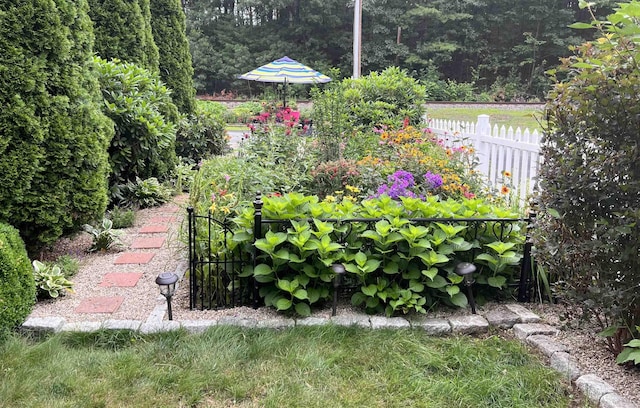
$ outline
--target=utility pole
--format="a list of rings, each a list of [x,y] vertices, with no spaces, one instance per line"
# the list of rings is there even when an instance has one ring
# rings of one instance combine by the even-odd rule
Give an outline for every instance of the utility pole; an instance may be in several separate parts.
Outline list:
[[[353,35],[353,78],[356,79],[360,77],[361,73],[361,51],[362,13],[362,0],[355,0],[354,14]]]

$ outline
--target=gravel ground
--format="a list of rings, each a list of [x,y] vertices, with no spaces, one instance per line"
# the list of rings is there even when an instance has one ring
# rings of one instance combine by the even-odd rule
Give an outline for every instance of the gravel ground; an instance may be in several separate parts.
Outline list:
[[[148,265],[112,265],[116,257],[130,245],[140,227],[147,223],[151,217],[168,215],[166,210],[175,203],[160,207],[138,211],[134,227],[123,230],[123,246],[117,251],[89,254],[84,251],[92,245],[89,235],[85,233],[62,239],[48,251],[42,254],[42,259],[53,259],[63,254],[68,254],[80,261],[80,271],[72,278],[76,291],[58,299],[38,302],[32,312],[31,317],[63,317],[67,322],[90,321],[103,321],[107,319],[140,320],[144,321],[158,303],[165,301],[158,293],[155,277],[162,272],[173,272],[185,262],[185,246],[179,242],[179,231],[183,210],[178,212],[179,219],[170,228],[164,247],[156,251],[153,259]],[[612,356],[606,349],[603,341],[594,334],[599,330],[593,325],[578,326],[575,322],[568,324],[560,319],[566,310],[560,305],[527,304],[528,308],[538,314],[548,323],[562,329],[556,340],[570,347],[570,353],[578,359],[583,374],[594,373],[614,387],[621,394],[640,406],[640,369],[617,365]],[[223,316],[249,318],[266,320],[278,316],[276,310],[264,308],[254,309],[246,307],[215,311],[189,311],[188,285],[185,281],[179,288],[173,303],[174,320],[213,320]],[[114,314],[79,314],[74,311],[82,299],[97,296],[123,296],[126,300]],[[113,271],[142,273],[142,278],[134,288],[99,287],[103,274]],[[349,305],[343,304],[338,307],[338,315],[359,313]],[[331,305],[313,313],[318,317],[330,317]],[[452,311],[441,311],[429,317],[447,317]],[[185,200],[183,195],[177,199],[178,205]]]

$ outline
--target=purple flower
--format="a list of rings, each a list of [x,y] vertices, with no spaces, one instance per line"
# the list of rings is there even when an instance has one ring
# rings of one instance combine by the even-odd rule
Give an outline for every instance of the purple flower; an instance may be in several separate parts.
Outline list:
[[[432,173],[430,172],[426,172],[428,173],[424,174],[425,181],[428,187],[432,189],[436,189],[441,186],[442,186],[443,182],[441,175]]]

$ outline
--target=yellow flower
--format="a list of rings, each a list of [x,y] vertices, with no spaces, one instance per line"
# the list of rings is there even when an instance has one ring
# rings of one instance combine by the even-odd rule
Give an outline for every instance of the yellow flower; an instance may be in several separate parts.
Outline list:
[[[231,211],[228,206],[224,206],[220,208],[222,212],[223,212],[228,215],[228,213],[229,215]]]
[[[215,203],[213,203],[210,207],[210,212],[212,212],[212,213],[216,211],[217,207]]]
[[[353,193],[359,193],[360,191],[360,189],[354,186],[348,185],[347,186],[346,184],[345,189]]]
[[[336,201],[336,197],[331,195],[327,195],[324,200],[326,202],[334,202]]]
[[[510,177],[513,175],[508,171],[503,171],[502,174],[505,177]]]
[[[510,191],[510,189],[506,186],[503,185],[501,189],[501,194],[505,194],[505,195],[509,193]]]

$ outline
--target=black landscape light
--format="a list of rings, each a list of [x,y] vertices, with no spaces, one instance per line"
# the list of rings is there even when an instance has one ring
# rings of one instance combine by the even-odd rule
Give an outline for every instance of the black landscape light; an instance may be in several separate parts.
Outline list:
[[[336,275],[333,280],[334,291],[333,296],[333,305],[332,316],[336,316],[337,308],[337,304],[338,290],[342,283],[342,278],[346,271],[344,266],[341,264],[333,264],[331,267],[332,270]]]
[[[473,283],[475,282],[473,278],[473,274],[476,270],[476,266],[474,264],[467,262],[462,262],[455,266],[455,273],[458,275],[463,277],[465,286],[466,286],[470,304],[471,305],[472,313],[476,315],[476,310],[475,301],[473,296],[472,287]]]
[[[168,315],[168,319],[172,321],[172,316],[171,299],[175,292],[176,288],[176,283],[179,278],[175,273],[165,272],[157,276],[155,283],[159,285],[160,293],[165,297],[167,301]]]

